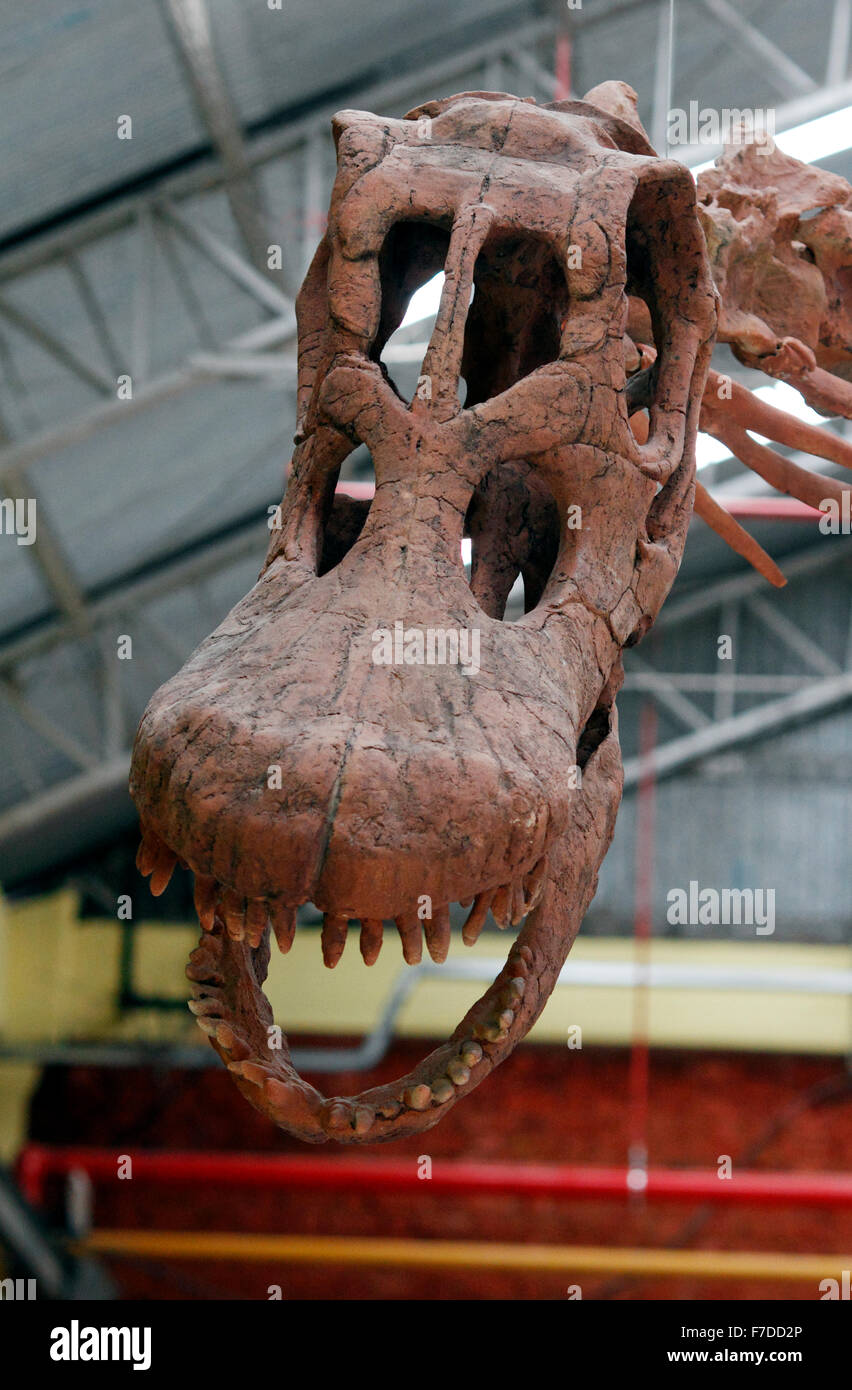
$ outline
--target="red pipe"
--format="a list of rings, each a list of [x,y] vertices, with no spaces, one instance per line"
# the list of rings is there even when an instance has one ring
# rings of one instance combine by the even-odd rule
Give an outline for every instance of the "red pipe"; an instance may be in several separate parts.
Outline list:
[[[556,40],[554,97],[555,101],[569,100],[571,96],[572,74],[572,43],[568,31],[560,31]]]
[[[431,1179],[419,1178],[416,1158],[359,1160],[249,1153],[142,1150],[132,1155],[132,1177],[157,1182],[195,1182],[318,1190],[425,1191],[465,1195],[498,1194],[557,1197],[624,1198],[635,1193],[628,1185],[627,1168],[433,1160]],[[648,1199],[770,1205],[852,1206],[852,1177],[839,1173],[742,1171],[722,1180],[714,1170],[650,1169],[644,1194]],[[28,1199],[38,1206],[43,1200],[46,1177],[82,1168],[94,1179],[116,1179],[121,1153],[99,1148],[52,1147],[29,1143],[21,1152],[17,1165],[18,1182]]]

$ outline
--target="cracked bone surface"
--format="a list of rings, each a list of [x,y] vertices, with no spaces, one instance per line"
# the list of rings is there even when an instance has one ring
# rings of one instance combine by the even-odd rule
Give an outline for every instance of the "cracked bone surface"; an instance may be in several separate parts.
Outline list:
[[[201,940],[188,966],[196,1018],[251,1103],[302,1140],[369,1143],[429,1128],[510,1053],[544,1007],[594,891],[622,792],[615,698],[621,679],[621,651],[650,627],[676,575],[693,506],[695,429],[715,328],[715,298],[689,172],[652,152],[621,84],[604,84],[589,101],[539,104],[500,93],[467,93],[429,104],[396,121],[350,110],[334,119],[338,166],[327,231],[298,298],[300,423],[281,519],[258,583],[147,706],[134,748],[131,784],[143,825],[139,865],[161,892],[177,859],[195,873]],[[446,1042],[399,1082],[349,1098],[320,1096],[268,1042],[271,1014],[263,992],[272,932],[285,953],[292,943],[298,906],[311,901],[323,915],[322,959],[333,967],[354,935],[369,966],[394,923],[406,962],[447,956],[452,902],[469,906],[463,941],[473,943],[491,911],[498,925],[519,933],[497,978]],[[443,268],[446,280],[413,401],[402,399],[379,360],[414,291]],[[477,634],[478,663],[375,660],[377,632]],[[629,423],[625,373],[638,355],[626,335],[630,303],[645,304],[656,351],[642,388],[648,423],[640,443]],[[369,507],[334,494],[341,463],[360,444],[372,453],[377,489]],[[506,598],[520,573],[527,611],[515,622],[504,621]],[[459,557],[463,534],[472,539],[470,576]]]
[[[728,148],[712,169],[702,171],[698,179],[699,218],[705,234],[714,278],[721,297],[718,338],[729,343],[739,361],[794,384],[806,401],[825,414],[852,417],[852,219],[852,187],[839,176],[786,155],[773,144],[754,142]]]

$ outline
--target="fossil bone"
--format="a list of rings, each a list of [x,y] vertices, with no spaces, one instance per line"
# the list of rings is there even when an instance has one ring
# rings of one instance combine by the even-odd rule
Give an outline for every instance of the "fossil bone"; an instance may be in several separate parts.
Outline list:
[[[161,892],[177,858],[194,872],[202,938],[189,963],[195,1017],[250,1102],[306,1142],[384,1140],[429,1128],[508,1056],[544,1007],[589,903],[612,835],[622,780],[614,700],[622,678],[621,653],[651,626],[678,570],[695,496],[695,438],[716,327],[716,297],[690,173],[652,151],[624,84],[604,84],[583,101],[541,105],[501,93],[468,93],[428,104],[397,121],[350,110],[334,119],[338,166],[327,231],[299,294],[298,436],[280,522],[258,583],[147,706],[136,740],[131,783],[144,829],[139,865]],[[312,901],[323,914],[322,959],[333,968],[358,925],[365,964],[377,959],[386,925],[396,924],[406,962],[447,956],[451,902],[469,905],[463,941],[475,942],[490,910],[499,926],[520,928],[502,971],[448,1039],[405,1078],[350,1098],[324,1098],[294,1072],[288,1050],[268,1048],[271,1013],[263,992],[273,931],[282,952],[292,944],[298,906]],[[413,292],[443,267],[446,279],[414,399],[402,400],[379,359]],[[403,630],[478,633],[479,667],[375,661],[375,634]],[[342,461],[360,444],[371,450],[377,482],[371,505],[334,494]],[[743,401],[733,416],[712,420],[772,483],[803,491],[797,474],[743,445]],[[702,489],[697,506],[728,540],[778,583],[778,569]],[[506,598],[520,573],[527,611],[517,622],[504,622]],[[473,545],[469,580],[459,557],[464,533]],[[822,453],[847,464],[846,447],[833,442]],[[791,442],[790,426],[777,422],[776,440]]]

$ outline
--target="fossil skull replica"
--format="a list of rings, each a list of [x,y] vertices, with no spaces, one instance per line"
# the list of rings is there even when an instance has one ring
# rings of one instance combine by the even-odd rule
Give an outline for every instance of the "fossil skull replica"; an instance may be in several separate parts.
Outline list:
[[[622,784],[615,705],[623,648],[639,640],[657,616],[680,563],[695,492],[694,441],[716,325],[715,293],[691,175],[681,164],[656,157],[618,84],[605,84],[584,100],[541,105],[500,93],[464,93],[391,120],[352,110],[334,119],[338,167],[327,231],[298,298],[300,424],[282,515],[260,581],[150,702],[137,735],[130,782],[144,830],[138,863],[161,893],[177,860],[194,872],[202,938],[188,965],[197,1019],[250,1103],[306,1142],[386,1140],[429,1128],[514,1050],[546,1004],[591,898],[613,830]],[[310,901],[323,913],[322,957],[332,967],[360,922],[360,949],[368,966],[378,956],[386,926],[396,923],[406,963],[420,960],[422,931],[435,962],[448,955],[451,902],[470,907],[463,941],[475,942],[490,910],[499,926],[520,926],[503,970],[446,1041],[400,1081],[353,1096],[324,1098],[295,1072],[287,1049],[268,1046],[272,1015],[263,993],[271,930],[285,953],[293,941],[297,908]],[[411,404],[400,397],[379,359],[415,290],[442,268],[446,276],[436,323]],[[479,634],[479,671],[457,664],[377,663],[374,634],[399,624],[407,639],[428,629]],[[371,451],[377,483],[371,505],[334,494],[342,461],[361,443]],[[504,622],[505,601],[518,574],[524,577],[526,614]],[[644,324],[648,351],[638,349],[627,319]],[[465,533],[473,540],[470,578],[459,554]]]

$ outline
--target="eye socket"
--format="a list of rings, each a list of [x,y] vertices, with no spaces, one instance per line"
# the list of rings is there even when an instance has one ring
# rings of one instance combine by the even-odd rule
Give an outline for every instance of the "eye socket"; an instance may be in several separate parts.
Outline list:
[[[488,400],[558,356],[562,323],[569,311],[569,296],[565,274],[554,246],[544,238],[498,227],[492,229],[478,256],[474,272],[474,290],[467,315],[458,395],[466,407]],[[444,270],[450,228],[414,220],[393,225],[378,256],[382,300],[378,330],[370,356],[385,366],[391,380],[403,399],[410,400],[418,387],[419,366],[432,331],[439,298],[438,274]],[[404,323],[414,296],[431,281],[436,282],[428,316]]]
[[[467,320],[461,371],[468,388],[464,403],[467,408],[493,398],[542,366],[558,359],[562,324],[571,309],[565,272],[551,243],[541,237],[495,228],[487,239],[477,259],[474,275],[475,292]]]

